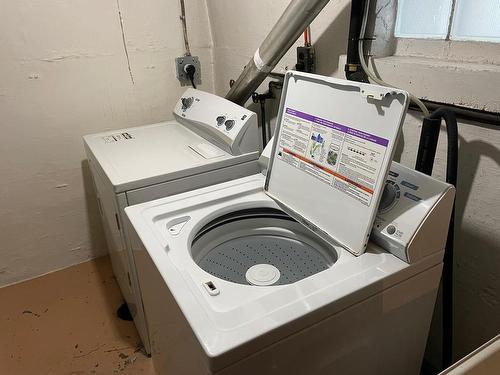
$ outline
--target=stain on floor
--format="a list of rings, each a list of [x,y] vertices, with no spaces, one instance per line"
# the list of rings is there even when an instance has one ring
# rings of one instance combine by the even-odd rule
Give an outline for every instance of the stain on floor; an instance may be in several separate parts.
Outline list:
[[[116,310],[123,301],[117,284],[114,278],[109,258],[103,257],[28,281],[0,289],[0,374],[19,375],[46,374],[69,375],[92,375],[135,374],[154,375],[152,360],[143,354],[141,343],[133,322],[120,320],[116,315]]]

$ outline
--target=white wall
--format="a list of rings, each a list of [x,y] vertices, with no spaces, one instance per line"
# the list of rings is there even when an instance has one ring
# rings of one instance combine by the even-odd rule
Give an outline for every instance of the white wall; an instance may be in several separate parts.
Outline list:
[[[84,154],[81,137],[85,134],[112,129],[156,122],[171,118],[171,110],[182,91],[175,77],[174,57],[184,54],[178,0],[154,0],[143,2],[128,0],[57,0],[51,1],[17,0],[0,2],[0,220],[0,286],[26,279],[103,254],[106,250]],[[186,0],[192,53],[199,55],[202,63],[202,90],[213,91],[212,46],[206,3],[196,0]],[[123,35],[121,30],[118,6],[123,19]],[[129,56],[130,72],[128,66],[123,39]]]
[[[217,94],[224,95],[229,89],[229,79],[237,79],[242,70],[283,12],[290,0],[257,1],[239,0],[208,0],[208,7],[214,42],[215,80],[215,90]],[[315,45],[317,54],[317,74],[332,75],[337,69],[339,56],[346,52],[347,40],[346,34],[349,26],[350,0],[331,0],[311,25],[312,40]],[[274,70],[282,73],[288,68],[294,68],[296,60],[295,47],[303,44],[302,35]]]
[[[500,128],[484,124],[461,121],[459,125],[460,137],[459,180],[457,197],[455,263],[455,357],[459,358],[500,332],[500,162]],[[217,94],[227,93],[229,79],[236,79],[243,68],[288,3],[284,0],[277,1],[212,0],[207,3],[214,37],[215,87]],[[346,52],[350,9],[348,0],[331,1],[312,25],[313,41],[317,50],[319,74],[344,76],[343,65],[339,66],[338,57]],[[407,166],[414,167],[421,123],[421,117],[411,112],[407,118],[397,158]],[[417,94],[426,97],[433,97],[434,92],[426,92],[426,86],[421,77],[415,75],[409,66],[407,70],[389,61],[386,65],[377,64],[382,77],[390,76],[396,83],[404,87],[409,76],[411,89],[418,88]],[[444,180],[444,168],[446,161],[446,136],[442,133],[435,168],[435,176]],[[481,89],[486,90],[491,102],[498,103],[498,88],[492,84],[461,90],[462,96]],[[282,60],[276,70],[293,66],[295,58],[294,48]],[[437,70],[437,77],[432,77],[433,69],[425,73],[437,82],[443,82],[439,75],[441,71]],[[377,6],[377,12],[391,1],[381,1]],[[269,103],[267,115],[271,116],[271,108],[276,106]],[[491,71],[499,70],[497,65],[489,66]],[[448,90],[453,93],[453,86],[448,86]],[[467,84],[472,85],[473,81],[469,80]],[[267,88],[261,87],[261,92]]]

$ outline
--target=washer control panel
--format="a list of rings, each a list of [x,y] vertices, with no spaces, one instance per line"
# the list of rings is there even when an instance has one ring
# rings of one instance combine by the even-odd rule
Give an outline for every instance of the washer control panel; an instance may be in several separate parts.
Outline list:
[[[257,119],[256,114],[240,106],[221,97],[189,87],[179,100],[174,110],[174,115],[178,121],[209,141],[215,144],[227,152],[236,155],[247,152],[258,151],[258,146]]]
[[[389,179],[386,182],[381,200],[379,206],[379,213],[382,213],[388,211],[396,205],[399,200],[401,194],[399,185],[394,181]]]
[[[383,193],[379,205],[377,216],[375,220],[371,235],[372,240],[402,259],[406,257],[407,247],[424,221],[443,195],[450,189],[450,185],[397,163],[393,162],[391,166]]]

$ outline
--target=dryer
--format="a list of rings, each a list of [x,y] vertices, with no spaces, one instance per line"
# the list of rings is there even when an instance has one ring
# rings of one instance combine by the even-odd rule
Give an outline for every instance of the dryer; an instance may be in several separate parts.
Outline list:
[[[215,95],[190,88],[180,98],[173,111],[175,120],[145,126],[116,130],[84,136],[84,143],[90,169],[94,184],[113,269],[122,293],[132,315],[147,353],[151,353],[134,262],[130,249],[124,221],[124,207],[253,174],[259,171],[257,161],[259,153],[257,121],[255,113]]]

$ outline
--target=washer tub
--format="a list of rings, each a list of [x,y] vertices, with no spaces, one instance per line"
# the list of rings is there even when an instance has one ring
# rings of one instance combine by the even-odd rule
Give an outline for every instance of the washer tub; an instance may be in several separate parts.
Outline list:
[[[333,247],[282,211],[274,208],[261,207],[236,211],[221,216],[213,220],[201,228],[195,236],[191,245],[191,254],[196,264],[206,272],[221,279],[240,284],[264,286],[275,285],[284,285],[293,283],[330,268],[337,261],[337,253]]]

